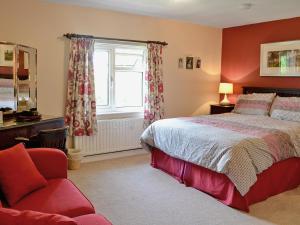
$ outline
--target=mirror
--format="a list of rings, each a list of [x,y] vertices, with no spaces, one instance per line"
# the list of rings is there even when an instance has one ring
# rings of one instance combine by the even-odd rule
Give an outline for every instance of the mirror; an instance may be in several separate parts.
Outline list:
[[[20,111],[27,110],[37,107],[37,50],[33,48],[21,45],[10,43],[0,42],[0,108],[10,108],[14,111]]]
[[[37,53],[36,49],[24,46],[17,45],[16,50],[17,67],[16,72],[16,83],[17,99],[17,103],[18,111],[28,110],[32,108],[37,108],[37,75],[36,71],[37,65],[36,59]]]
[[[15,46],[16,45],[7,43],[7,44],[0,43],[0,108],[10,108],[14,110],[16,110],[17,104],[16,105],[14,79],[15,51]]]

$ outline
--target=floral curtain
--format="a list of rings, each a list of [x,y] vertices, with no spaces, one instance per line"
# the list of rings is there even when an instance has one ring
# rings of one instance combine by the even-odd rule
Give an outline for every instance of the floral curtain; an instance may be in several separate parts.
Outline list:
[[[146,79],[145,77],[146,85],[145,101],[144,108],[144,127],[148,126],[155,121],[164,118],[164,107],[163,84],[163,72],[162,65],[163,67],[162,55],[162,51],[163,45],[151,43],[147,45],[148,51],[148,70],[146,73]]]
[[[69,134],[72,136],[88,136],[93,135],[96,131],[96,122],[97,124],[96,115],[96,104],[95,100],[94,77],[93,57],[94,49],[94,40],[90,39],[78,38],[71,39],[68,73],[67,90],[66,111],[65,122],[69,127]]]

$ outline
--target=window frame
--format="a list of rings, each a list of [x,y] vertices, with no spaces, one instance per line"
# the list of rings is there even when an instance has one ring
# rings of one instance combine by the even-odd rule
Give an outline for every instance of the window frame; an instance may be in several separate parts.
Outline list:
[[[109,59],[108,58],[109,63],[108,78],[108,105],[106,106],[97,105],[96,101],[96,111],[97,115],[101,116],[110,115],[113,117],[122,117],[124,116],[129,117],[133,116],[142,115],[143,110],[144,106],[145,82],[145,74],[147,67],[147,45],[140,43],[122,43],[108,42],[96,41],[94,45],[94,51],[100,50],[104,50],[108,51]],[[142,72],[142,83],[141,85],[143,89],[141,95],[142,93],[142,105],[137,107],[138,106],[134,106],[116,107],[116,84],[115,80],[116,76],[115,77],[117,71],[124,72]],[[143,50],[143,67],[138,69],[134,68],[132,69],[130,68],[118,67],[115,65],[116,51],[117,48],[127,49],[139,49]],[[116,53],[123,55],[139,55],[141,54],[136,54]]]

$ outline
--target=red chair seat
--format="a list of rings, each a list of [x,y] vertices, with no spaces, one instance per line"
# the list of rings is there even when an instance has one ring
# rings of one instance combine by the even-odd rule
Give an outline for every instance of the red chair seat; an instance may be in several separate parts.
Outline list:
[[[55,214],[59,214],[70,217],[75,217],[87,214],[95,213],[93,206],[77,188],[72,182],[67,179],[61,178],[56,179],[52,179],[48,180],[48,185],[45,187],[35,191],[25,197],[11,207],[11,208],[19,210],[30,210],[48,213]]]
[[[78,224],[87,225],[112,225],[106,218],[101,215],[97,214],[87,214],[89,215],[85,215],[74,218],[74,219]]]

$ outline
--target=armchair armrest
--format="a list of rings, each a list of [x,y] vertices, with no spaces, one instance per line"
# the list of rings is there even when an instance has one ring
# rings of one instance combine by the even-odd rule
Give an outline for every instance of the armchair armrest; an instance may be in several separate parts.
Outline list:
[[[66,155],[61,150],[49,148],[36,148],[32,149],[27,149],[30,156],[39,171],[46,179],[57,178],[67,178],[67,168],[68,164]]]

